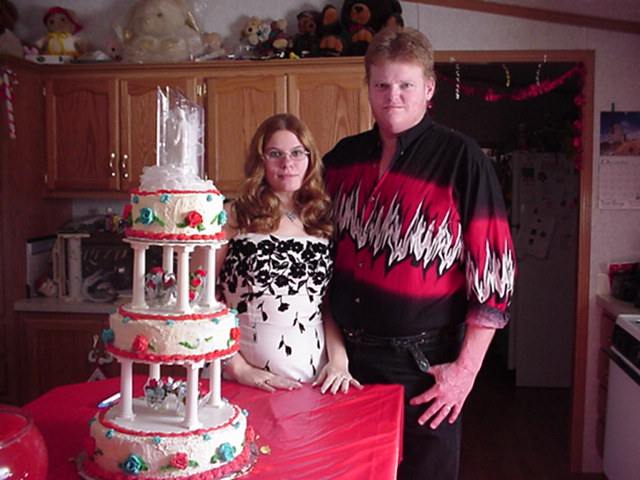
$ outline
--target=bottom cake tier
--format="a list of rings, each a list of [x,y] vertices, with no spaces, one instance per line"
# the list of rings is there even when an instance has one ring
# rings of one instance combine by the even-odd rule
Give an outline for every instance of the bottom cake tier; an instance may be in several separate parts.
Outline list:
[[[134,405],[136,414],[133,420],[118,418],[119,405],[100,411],[92,420],[79,468],[80,474],[86,478],[101,480],[121,480],[130,478],[145,479],[196,479],[201,480],[234,478],[248,472],[256,460],[257,455],[252,428],[247,425],[247,412],[230,403],[224,402],[219,406],[200,406],[198,413],[201,426],[195,429],[187,430],[182,424],[184,418],[172,410],[150,408],[142,398],[135,398]]]

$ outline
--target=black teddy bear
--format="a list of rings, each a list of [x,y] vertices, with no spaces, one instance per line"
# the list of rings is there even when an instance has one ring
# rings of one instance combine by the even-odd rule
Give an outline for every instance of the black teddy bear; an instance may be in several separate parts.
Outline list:
[[[345,0],[341,13],[341,21],[348,33],[348,55],[364,55],[370,42],[374,34],[386,26],[393,25],[403,26],[402,8],[398,0],[367,0],[361,1]]]

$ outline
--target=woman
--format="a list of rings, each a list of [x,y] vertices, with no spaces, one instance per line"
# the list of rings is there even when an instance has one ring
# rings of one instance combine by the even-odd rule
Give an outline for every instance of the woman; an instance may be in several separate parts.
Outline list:
[[[228,209],[228,221],[225,227],[229,243],[218,251],[219,278],[225,300],[230,307],[237,309],[241,329],[240,352],[228,361],[223,372],[228,378],[269,391],[298,388],[302,382],[312,382],[326,392],[348,391],[350,385],[361,388],[360,384],[349,374],[347,357],[341,335],[331,317],[323,315],[322,300],[331,274],[333,262],[330,251],[330,241],[333,231],[329,199],[324,189],[320,157],[309,129],[296,116],[280,114],[269,118],[257,129],[251,142],[245,166],[246,181],[240,196]]]

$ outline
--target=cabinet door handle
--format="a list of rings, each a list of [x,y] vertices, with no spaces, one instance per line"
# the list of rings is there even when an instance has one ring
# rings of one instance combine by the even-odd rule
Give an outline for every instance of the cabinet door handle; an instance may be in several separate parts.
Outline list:
[[[123,153],[121,165],[122,177],[126,179],[130,178],[129,177],[129,174],[127,168],[128,155]]]
[[[110,175],[111,177],[115,177],[116,176],[115,165],[116,154],[112,152],[110,155],[109,162]]]

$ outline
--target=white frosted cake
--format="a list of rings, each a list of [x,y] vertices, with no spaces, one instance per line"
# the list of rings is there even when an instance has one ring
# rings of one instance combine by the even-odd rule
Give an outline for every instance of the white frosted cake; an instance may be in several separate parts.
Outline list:
[[[215,272],[215,252],[224,241],[222,227],[226,220],[222,206],[223,198],[210,181],[201,180],[191,156],[196,152],[191,148],[167,148],[159,141],[162,161],[144,171],[139,189],[132,192],[132,200],[123,215],[129,226],[124,234],[134,253],[132,300],[110,315],[110,327],[102,335],[107,350],[115,356],[121,367],[119,402],[108,408],[100,410],[92,420],[79,465],[79,473],[85,478],[94,480],[153,479],[181,479],[207,480],[237,477],[247,472],[257,458],[253,429],[247,423],[247,413],[221,397],[221,362],[239,350],[239,327],[236,313],[215,299],[215,278],[208,274]],[[149,365],[149,375],[142,391],[133,391],[133,363]],[[162,267],[146,268],[146,251],[150,246],[161,247],[163,254]],[[182,122],[191,122],[191,114],[198,109],[178,94],[177,109],[187,111],[175,116]],[[184,367],[186,380],[162,376],[161,365],[180,365]],[[202,249],[205,265],[193,265],[195,248]],[[203,367],[209,369],[208,389],[199,376]],[[179,125],[179,129],[193,132],[192,126]],[[187,137],[189,146],[199,139]],[[161,113],[166,114],[173,110],[164,108]]]

